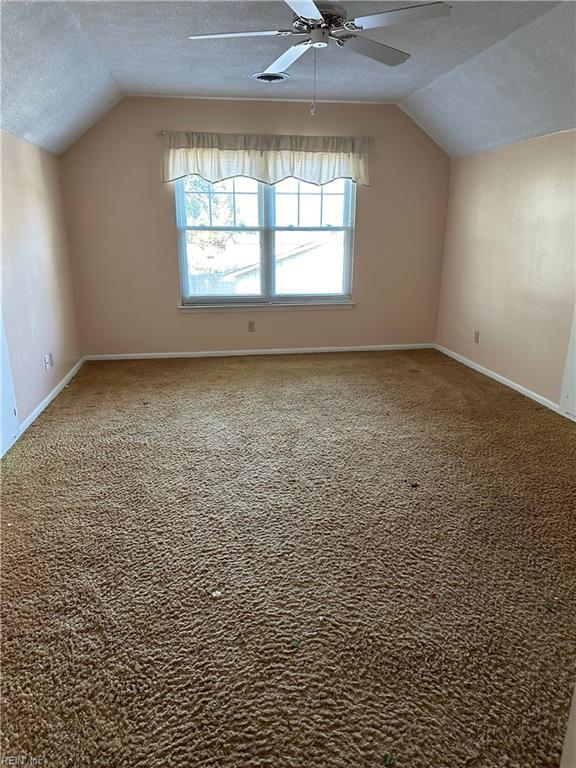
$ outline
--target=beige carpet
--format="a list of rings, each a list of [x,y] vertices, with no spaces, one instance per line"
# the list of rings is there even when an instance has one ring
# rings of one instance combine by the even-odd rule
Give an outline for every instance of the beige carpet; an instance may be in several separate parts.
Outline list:
[[[32,755],[51,767],[135,768],[157,766],[226,768],[540,768],[557,765],[576,672],[576,425],[433,351],[412,352],[88,363],[3,461],[2,518],[3,569],[3,756]]]

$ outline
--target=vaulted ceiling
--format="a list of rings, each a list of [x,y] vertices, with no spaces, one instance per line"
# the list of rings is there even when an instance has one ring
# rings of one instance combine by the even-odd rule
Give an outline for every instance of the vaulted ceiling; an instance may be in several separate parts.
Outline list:
[[[207,0],[184,2],[145,0],[118,2],[111,0],[7,0],[2,3],[2,128],[55,152],[62,152],[125,95],[146,95],[237,98],[307,99],[311,97],[313,56],[309,53],[290,68],[291,79],[273,86],[252,81],[249,74],[266,68],[291,43],[282,37],[189,41],[189,34],[258,29],[289,29],[293,13],[282,0]],[[410,61],[391,69],[334,45],[317,51],[318,100],[397,102],[449,154],[460,155],[575,126],[576,6],[573,2],[513,2],[454,0],[451,16],[365,32],[365,36],[412,53]],[[415,3],[411,0],[404,2],[367,2],[344,0],[350,18]]]

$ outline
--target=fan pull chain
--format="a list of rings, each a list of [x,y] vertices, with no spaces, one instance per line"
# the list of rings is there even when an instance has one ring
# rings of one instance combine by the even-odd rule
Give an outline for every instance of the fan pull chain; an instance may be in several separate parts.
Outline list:
[[[317,65],[317,49],[318,48],[314,47],[313,54],[313,99],[310,108],[310,113],[312,116],[317,115],[316,94]]]

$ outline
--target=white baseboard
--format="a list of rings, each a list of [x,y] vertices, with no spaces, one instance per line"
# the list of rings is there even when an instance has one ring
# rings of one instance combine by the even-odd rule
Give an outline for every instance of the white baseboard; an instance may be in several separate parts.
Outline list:
[[[0,453],[0,458],[7,454],[8,452],[18,440],[21,436],[21,432],[19,431],[10,441],[9,443],[4,446]]]
[[[344,352],[385,351],[421,349],[434,349],[434,343],[423,343],[421,344],[402,344],[332,347],[279,348],[261,349],[220,350],[206,351],[184,352],[138,353],[114,354],[86,355],[84,360],[88,361],[107,360],[129,360],[167,358],[190,358],[236,356],[278,355]]]
[[[37,418],[79,371],[83,364],[85,359],[83,356],[73,367],[34,410],[29,415],[20,425],[19,432],[19,436],[21,436]]]
[[[434,348],[444,354],[488,377],[489,377],[534,400],[540,404],[558,413],[559,411],[559,404],[554,402],[503,376],[459,354],[435,343]]]
[[[434,349],[532,399],[544,406],[558,413],[560,412],[559,404],[552,401],[505,377],[455,352],[435,343],[421,343],[419,344],[399,344],[333,347],[281,348],[273,349],[222,350],[190,352],[144,353],[97,355],[87,355],[84,359],[88,361],[93,360],[128,360],[174,358],[191,358],[237,356],[278,355],[342,352],[382,351],[430,349]]]
[[[333,352],[350,352],[425,349],[430,349],[434,347],[433,343],[417,344],[370,345],[366,346],[347,347],[290,348],[247,350],[224,350],[189,352],[147,353],[92,355],[83,356],[43,400],[20,425],[18,434],[4,453],[8,451],[77,373],[86,361],[109,360],[134,360],[164,358],[187,358],[237,356],[295,354]]]
[[[187,352],[142,353],[97,355],[87,355],[82,357],[47,396],[20,425],[19,434],[12,444],[21,436],[78,372],[85,361],[112,360],[129,360],[190,358],[238,356],[277,355],[348,352],[393,351],[428,349],[434,349],[530,398],[555,412],[560,413],[558,404],[495,372],[453,351],[435,343],[424,343],[420,344],[399,344],[333,347],[226,350]]]

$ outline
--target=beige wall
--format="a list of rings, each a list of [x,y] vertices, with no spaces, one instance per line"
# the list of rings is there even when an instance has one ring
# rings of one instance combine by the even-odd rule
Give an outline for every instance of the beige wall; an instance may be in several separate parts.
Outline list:
[[[58,157],[8,133],[2,132],[0,136],[1,147],[2,217],[2,310],[16,394],[19,420],[23,422],[77,362],[80,356],[71,272],[67,247],[61,195]],[[44,366],[44,354],[53,353],[54,365],[48,372]]]
[[[441,293],[436,342],[557,403],[560,397],[575,296],[575,132],[562,132],[454,160],[452,166]],[[473,342],[475,330],[480,330],[480,344]]]
[[[554,134],[453,161],[443,266],[442,256],[449,159],[396,106],[323,104],[320,115],[312,119],[305,103],[130,98],[123,101],[60,158],[11,135],[2,133],[3,309],[21,420],[25,419],[77,361],[81,352],[78,338],[59,179],[61,169],[83,350],[87,354],[177,352],[228,349],[369,345],[431,342],[436,342],[558,403],[575,296],[574,199],[575,133]],[[179,286],[173,188],[160,183],[162,144],[156,128],[241,132],[368,134],[374,137],[371,153],[372,187],[359,189],[354,278],[355,309],[178,312]],[[52,350],[56,366],[46,373],[42,357]],[[257,319],[257,333],[247,334],[247,320]],[[480,330],[480,344],[473,344],[474,330]]]
[[[560,767],[561,768],[574,768],[576,765],[576,688],[574,691],[565,740]]]
[[[63,156],[63,175],[82,335],[86,353],[93,354],[306,347],[432,342],[434,337],[442,253],[449,164],[447,156],[397,107],[389,105],[321,104],[319,116],[311,117],[306,103],[129,98],[122,101]],[[352,310],[273,310],[178,313],[179,284],[173,186],[160,183],[162,142],[155,132],[159,129],[235,132],[307,133],[375,136],[371,151],[372,187],[358,189],[354,282],[354,297],[358,305]],[[247,334],[247,320],[256,319],[256,333]]]

